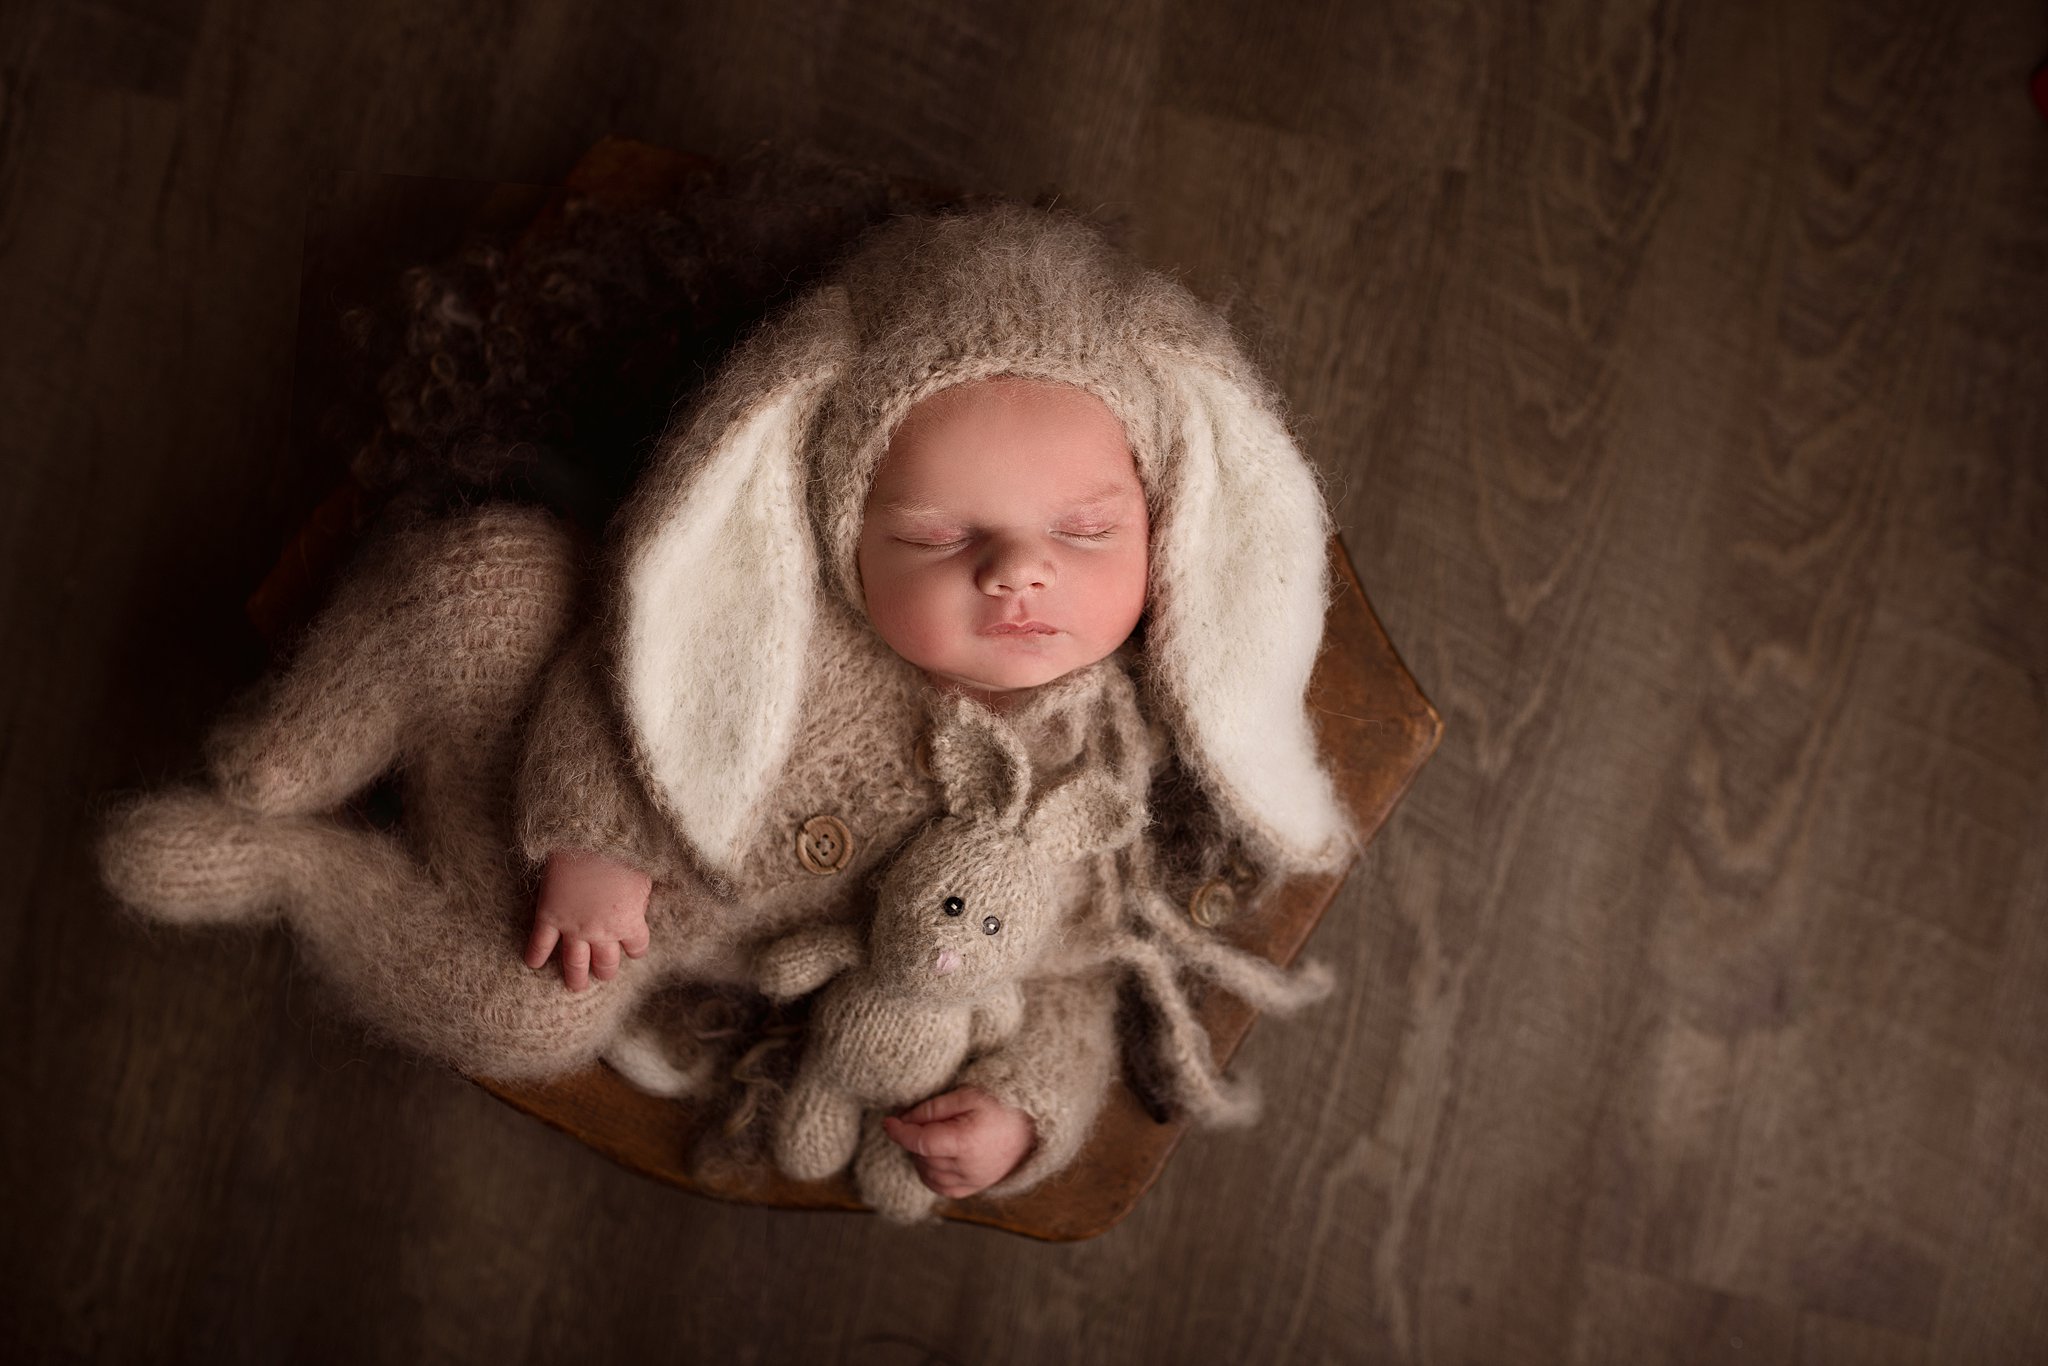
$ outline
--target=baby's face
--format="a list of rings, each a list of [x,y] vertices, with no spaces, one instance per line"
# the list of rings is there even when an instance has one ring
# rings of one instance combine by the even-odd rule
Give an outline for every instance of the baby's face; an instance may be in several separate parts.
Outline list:
[[[868,496],[857,559],[871,623],[897,653],[940,681],[988,698],[1042,684],[1108,656],[1130,635],[1145,604],[1149,526],[1143,491],[1121,424],[1100,400],[1078,388],[1006,378],[955,386],[917,403],[896,430]]]

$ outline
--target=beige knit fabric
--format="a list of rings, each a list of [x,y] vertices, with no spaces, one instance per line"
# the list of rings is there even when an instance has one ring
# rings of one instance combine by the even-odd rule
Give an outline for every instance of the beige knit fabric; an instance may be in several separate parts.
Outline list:
[[[397,537],[357,571],[316,624],[289,669],[216,732],[211,747],[212,787],[143,798],[118,810],[100,841],[102,876],[118,899],[154,918],[190,925],[287,915],[311,961],[377,1032],[477,1074],[511,1079],[560,1073],[591,1063],[634,1002],[638,986],[575,994],[519,961],[533,905],[531,880],[509,847],[514,775],[523,734],[519,722],[569,619],[577,584],[575,554],[563,533],[543,513],[496,510]],[[406,817],[402,836],[362,827],[340,809],[373,778],[396,769],[402,774]]]
[[[928,687],[865,626],[851,565],[858,510],[888,427],[923,393],[983,374],[1018,373],[1078,384],[1100,395],[1126,424],[1155,515],[1153,583],[1142,650],[1041,687],[1007,722],[1042,785],[1108,762],[1143,785],[1164,743],[1221,829],[1283,869],[1334,858],[1349,836],[1311,742],[1301,696],[1321,631],[1325,519],[1312,474],[1224,327],[1176,286],[1115,254],[1085,225],[1049,214],[1004,210],[889,226],[853,254],[837,276],[748,341],[670,437],[625,513],[581,630],[582,565],[566,538],[540,513],[493,508],[397,535],[356,570],[281,676],[218,732],[210,787],[141,799],[115,814],[100,848],[107,885],[139,912],[187,924],[285,915],[316,964],[379,1032],[476,1074],[514,1078],[576,1069],[609,1048],[651,989],[674,978],[744,982],[763,943],[806,929],[838,934],[865,924],[872,877],[942,809],[938,782],[918,760]],[[999,1044],[985,1032],[956,1075],[1031,1115],[1039,1145],[996,1195],[1022,1190],[1069,1162],[1088,1132],[1115,1064],[1113,973],[1134,968],[1163,1002],[1185,969],[1290,994],[1203,941],[1171,941],[1148,969],[1117,916],[1154,913],[1156,891],[1127,855],[1080,858],[1049,873],[1052,935],[1017,986],[1016,1026]],[[581,994],[519,962],[532,911],[533,862],[568,847],[596,849],[653,875],[652,951]],[[403,785],[403,829],[377,832],[341,814],[347,799],[394,770]],[[1199,1102],[1221,1079],[1191,1045],[1174,1068],[1198,1116],[1229,1108]]]
[[[1313,470],[1289,438],[1274,398],[1220,321],[1174,282],[1137,264],[1076,218],[1006,206],[976,213],[898,220],[868,236],[835,274],[746,344],[709,388],[704,403],[665,440],[649,477],[624,514],[612,635],[624,724],[657,801],[712,871],[731,870],[791,749],[804,696],[819,684],[808,668],[808,640],[829,603],[860,612],[855,550],[867,487],[894,426],[917,400],[950,385],[1005,373],[1076,385],[1099,396],[1124,425],[1154,517],[1142,680],[1149,710],[1172,730],[1175,747],[1234,832],[1280,866],[1330,865],[1349,850],[1352,833],[1316,752],[1303,701],[1326,609],[1328,522]]]
[[[1122,847],[1136,838],[1143,822],[1144,774],[1093,765],[1050,786],[1034,783],[1028,748],[1000,717],[975,703],[956,698],[939,701],[929,752],[945,810],[889,862],[865,936],[842,924],[799,931],[768,946],[756,964],[757,980],[770,997],[788,999],[830,983],[810,1019],[802,1066],[777,1122],[775,1152],[782,1169],[803,1180],[831,1176],[853,1159],[868,1110],[891,1111],[947,1090],[968,1058],[1010,1040],[1024,1023],[1023,983],[1065,929],[1050,876],[1055,868]],[[858,1187],[870,1205],[899,1221],[925,1217],[937,1201],[902,1150],[886,1144],[871,1150],[855,1170]]]

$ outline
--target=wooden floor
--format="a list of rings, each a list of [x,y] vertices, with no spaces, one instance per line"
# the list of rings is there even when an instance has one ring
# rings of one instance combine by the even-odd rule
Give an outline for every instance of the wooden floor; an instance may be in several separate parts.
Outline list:
[[[2048,127],[2025,100],[2048,20],[2033,0],[1459,4],[805,3],[270,4],[257,0],[18,0],[0,10],[0,614],[0,854],[16,876],[4,905],[0,1355],[23,1361],[1649,1362],[1984,1363],[2048,1361]],[[205,720],[264,664],[239,603],[338,472],[288,436],[307,206],[345,170],[549,184],[609,132],[728,157],[780,138],[934,183],[1063,198],[1127,225],[1140,251],[1232,308],[1263,344],[1388,630],[1447,719],[1447,740],[1311,945],[1347,983],[1318,1013],[1257,1028],[1241,1058],[1270,1098],[1255,1132],[1194,1137],[1128,1223],[1081,1246],[717,1206],[635,1179],[469,1086],[327,1024],[284,935],[152,935],[114,913],[83,852],[96,802],[189,769]]]

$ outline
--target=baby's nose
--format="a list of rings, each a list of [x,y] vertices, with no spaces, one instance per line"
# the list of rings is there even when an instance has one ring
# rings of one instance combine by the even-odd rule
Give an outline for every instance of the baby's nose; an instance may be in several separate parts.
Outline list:
[[[984,563],[979,577],[981,590],[991,595],[1036,590],[1042,591],[1052,586],[1055,577],[1053,565],[1048,557],[1028,547],[1010,545],[996,547]]]

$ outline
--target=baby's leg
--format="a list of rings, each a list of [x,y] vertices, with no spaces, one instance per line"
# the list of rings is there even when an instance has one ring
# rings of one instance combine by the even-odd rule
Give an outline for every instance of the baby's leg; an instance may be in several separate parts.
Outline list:
[[[298,815],[335,809],[394,766],[404,754],[501,749],[541,665],[559,643],[576,577],[569,538],[549,516],[531,509],[491,508],[457,519],[410,529],[377,545],[356,565],[308,631],[287,668],[218,728],[207,743],[211,767],[221,792],[236,804],[266,815]],[[490,768],[496,755],[461,753],[463,761],[483,759]]]
[[[909,1153],[889,1138],[876,1115],[868,1119],[855,1163],[856,1186],[863,1201],[884,1217],[897,1223],[918,1223],[930,1217],[940,1198],[923,1182]]]
[[[477,1076],[513,1081],[563,1074],[593,1063],[646,995],[654,976],[644,962],[625,961],[615,979],[572,992],[552,968],[528,969],[520,959],[530,904],[517,878],[483,876],[456,886],[429,875],[404,847],[380,833],[307,827],[295,832],[294,864],[304,873],[294,890],[294,919],[309,957],[377,1032]]]
[[[820,1180],[844,1169],[854,1154],[861,1130],[861,1106],[843,1090],[822,1084],[815,1075],[801,1070],[785,1101],[777,1122],[775,1145],[777,1166],[797,1180]]]
[[[271,916],[284,908],[289,886],[270,820],[257,816],[211,792],[176,790],[135,800],[115,812],[102,831],[98,855],[103,882],[119,901],[150,918],[178,924],[223,923]]]
[[[393,766],[401,752],[415,678],[406,664],[409,636],[416,633],[417,598],[406,595],[396,547],[389,547],[369,564],[358,565],[309,628],[285,670],[267,681],[214,729],[207,742],[209,765],[220,793],[239,806],[264,815],[299,815],[335,809]]]
[[[206,793],[173,793],[140,802],[112,823],[101,857],[106,881],[120,899],[150,917],[189,925],[285,914],[320,975],[334,986],[348,1008],[380,1036],[473,1074],[513,1080],[571,1071],[593,1061],[645,994],[653,975],[647,964],[628,960],[615,980],[571,993],[553,970],[528,970],[519,959],[528,904],[518,878],[484,867],[455,887],[433,877],[397,839],[320,816],[257,817]]]
[[[282,909],[318,967],[376,1030],[470,1072],[508,1080],[565,1071],[593,1060],[645,989],[650,964],[627,962],[615,981],[570,993],[555,972],[527,970],[520,959],[533,897],[515,867],[510,810],[520,716],[565,626],[576,577],[566,536],[543,513],[493,509],[399,535],[354,574],[261,706],[223,729],[213,752],[220,794],[173,793],[136,803],[113,819],[100,849],[103,871],[115,895],[148,915],[185,923],[245,919]],[[336,807],[402,755],[406,774],[404,842],[317,814]]]

